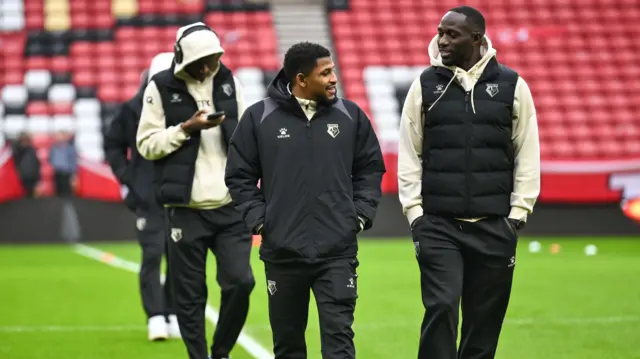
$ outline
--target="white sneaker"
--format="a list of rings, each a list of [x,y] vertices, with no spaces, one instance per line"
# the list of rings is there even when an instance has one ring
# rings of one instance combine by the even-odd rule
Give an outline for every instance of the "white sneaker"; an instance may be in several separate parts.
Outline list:
[[[177,317],[176,315],[169,315],[168,320],[169,318],[169,323],[167,324],[169,337],[172,338],[181,338],[181,335]]]
[[[148,323],[148,339],[151,341],[160,341],[168,339],[169,334],[168,333],[168,327],[164,315],[153,316],[153,317],[149,318]]]

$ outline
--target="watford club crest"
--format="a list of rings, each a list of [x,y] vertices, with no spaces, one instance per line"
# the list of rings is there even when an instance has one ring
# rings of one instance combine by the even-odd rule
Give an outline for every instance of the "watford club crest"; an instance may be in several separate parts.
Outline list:
[[[498,85],[496,84],[487,84],[486,87],[486,92],[489,93],[487,94],[493,98],[499,92]]]
[[[271,280],[268,280],[267,283],[267,287],[269,294],[273,296],[277,291],[276,282]]]
[[[327,124],[327,130],[328,134],[332,136],[334,138],[336,138],[340,132],[338,124]]]

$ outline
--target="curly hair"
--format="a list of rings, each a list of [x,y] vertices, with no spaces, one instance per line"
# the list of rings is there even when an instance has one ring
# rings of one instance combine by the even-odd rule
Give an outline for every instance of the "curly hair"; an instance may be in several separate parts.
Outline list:
[[[315,43],[305,42],[300,42],[290,47],[285,54],[283,67],[286,77],[293,82],[297,74],[301,73],[305,75],[309,75],[315,67],[319,58],[330,57],[331,55],[330,51],[323,46]]]

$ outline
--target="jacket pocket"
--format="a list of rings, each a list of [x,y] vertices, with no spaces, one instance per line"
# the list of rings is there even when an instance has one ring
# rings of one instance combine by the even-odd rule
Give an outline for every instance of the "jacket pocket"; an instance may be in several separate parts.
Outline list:
[[[326,191],[319,194],[316,200],[314,211],[314,223],[313,227],[318,231],[318,238],[322,238],[321,243],[315,243],[321,255],[331,253],[336,254],[342,252],[354,244],[359,228],[358,220],[354,203],[349,193],[342,191]]]
[[[359,230],[359,219],[358,221],[355,205],[351,196],[347,192],[337,191],[324,191],[318,197],[318,214],[321,214],[322,220],[324,224],[340,230],[344,232],[357,231]]]

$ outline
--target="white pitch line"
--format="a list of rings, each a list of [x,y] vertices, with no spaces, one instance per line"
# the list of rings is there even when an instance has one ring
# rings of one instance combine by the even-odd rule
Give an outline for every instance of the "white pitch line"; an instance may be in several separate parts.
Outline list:
[[[504,322],[504,326],[529,326],[542,325],[546,326],[553,325],[581,326],[590,325],[604,325],[620,323],[635,323],[640,322],[640,316],[610,316],[610,317],[556,318],[506,318]],[[400,321],[376,322],[359,322],[356,320],[353,327],[354,331],[363,330],[378,330],[388,328],[398,329],[403,328],[413,328],[420,326],[420,322]],[[271,331],[270,325],[249,325],[248,327],[255,331]]]
[[[102,250],[81,244],[74,245],[76,253],[86,257],[117,268],[131,272],[138,273],[140,269],[139,264],[116,256],[114,254],[102,251]],[[239,334],[238,344],[242,347],[255,359],[274,359],[274,355],[256,340],[243,331]],[[214,325],[216,325],[219,317],[219,313],[214,308],[207,304],[205,310],[205,317]],[[161,279],[164,281],[164,274]]]
[[[0,326],[0,333],[22,333],[45,332],[113,332],[136,331],[146,331],[146,327],[139,325],[121,325],[107,326],[85,325],[40,325],[38,326]]]

